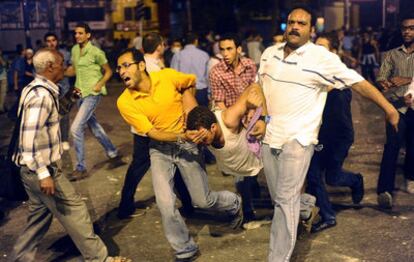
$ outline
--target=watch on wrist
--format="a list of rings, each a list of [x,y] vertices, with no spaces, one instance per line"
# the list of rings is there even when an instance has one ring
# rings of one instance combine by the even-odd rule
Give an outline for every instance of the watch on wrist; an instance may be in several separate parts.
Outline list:
[[[184,139],[179,135],[178,134],[176,142],[179,144],[183,144],[184,143]]]

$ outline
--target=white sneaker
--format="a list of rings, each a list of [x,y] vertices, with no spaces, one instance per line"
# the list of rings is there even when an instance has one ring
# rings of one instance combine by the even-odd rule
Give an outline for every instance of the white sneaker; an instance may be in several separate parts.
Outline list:
[[[68,151],[70,149],[70,145],[69,142],[65,141],[67,142],[63,142],[62,145],[64,151]]]
[[[412,180],[406,180],[406,192],[410,194],[414,194],[414,181]]]

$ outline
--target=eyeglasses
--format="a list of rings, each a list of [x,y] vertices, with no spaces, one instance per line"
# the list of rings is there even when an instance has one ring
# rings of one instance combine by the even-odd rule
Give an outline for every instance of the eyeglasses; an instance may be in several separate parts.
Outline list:
[[[125,62],[121,64],[116,67],[116,72],[119,73],[122,68],[126,69],[130,67],[132,65],[137,64],[140,62],[135,62],[127,63],[129,62]]]
[[[400,30],[403,32],[407,30],[408,31],[414,31],[414,26],[410,25],[411,26],[402,26],[401,25]]]

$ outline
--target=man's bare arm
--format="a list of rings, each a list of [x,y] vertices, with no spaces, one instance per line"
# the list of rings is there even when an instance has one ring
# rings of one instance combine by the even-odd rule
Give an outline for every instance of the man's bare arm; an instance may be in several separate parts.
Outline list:
[[[223,119],[224,123],[230,130],[234,132],[239,129],[241,120],[249,108],[250,109],[254,109],[262,105],[264,112],[261,114],[265,115],[267,111],[266,110],[265,102],[261,87],[258,84],[254,83],[244,90],[242,94],[237,100],[235,104],[226,109],[223,113]]]
[[[387,121],[398,131],[399,114],[398,112],[375,87],[367,81],[363,79],[363,81],[357,83],[353,85],[352,84],[352,89],[356,91],[363,96],[369,99],[379,106],[385,112]]]
[[[102,69],[104,70],[104,74],[103,77],[99,80],[95,86],[93,91],[98,92],[100,92],[102,88],[109,79],[111,78],[112,74],[112,70],[107,62],[106,64],[102,65]]]

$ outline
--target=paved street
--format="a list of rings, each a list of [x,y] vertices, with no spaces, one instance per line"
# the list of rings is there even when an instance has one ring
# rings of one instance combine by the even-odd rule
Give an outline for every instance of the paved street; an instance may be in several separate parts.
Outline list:
[[[414,196],[403,192],[403,178],[399,169],[397,185],[402,189],[396,192],[395,206],[391,212],[378,209],[376,202],[376,185],[384,138],[384,125],[383,114],[372,104],[354,93],[353,108],[356,141],[347,160],[345,167],[350,170],[363,173],[365,179],[366,193],[361,207],[357,209],[353,206],[348,189],[330,188],[331,196],[338,213],[336,227],[314,235],[302,235],[296,246],[292,261],[414,261]],[[86,158],[90,177],[73,184],[86,202],[92,217],[104,241],[109,247],[110,254],[127,256],[138,262],[148,261],[161,262],[173,260],[173,253],[163,234],[160,215],[155,203],[150,174],[146,175],[140,184],[136,194],[136,205],[146,211],[144,215],[128,220],[119,221],[115,215],[127,165],[111,170],[107,170],[107,158],[102,148],[88,131],[85,145],[87,154]],[[200,247],[201,255],[197,261],[203,262],[216,261],[222,262],[235,261],[239,262],[256,261],[266,261],[268,251],[269,233],[270,226],[266,225],[258,229],[238,232],[226,231],[213,214],[198,212],[186,220],[193,236]],[[109,90],[110,95],[104,98],[97,110],[97,117],[114,143],[119,148],[127,162],[131,162],[132,138],[128,127],[119,115],[115,102],[122,89],[119,84],[111,83]],[[81,261],[60,224],[55,220],[38,250],[38,261]],[[15,242],[25,223],[28,206],[2,201],[0,207],[8,212],[8,219],[0,225],[0,261],[9,261],[8,257]],[[211,188],[216,190],[227,189],[234,191],[233,178],[221,175],[214,164],[207,166]],[[3,113],[0,117],[0,139],[3,153],[7,135],[11,129],[10,124]],[[266,208],[265,202],[266,192],[262,192],[262,200],[257,201],[260,216],[271,216],[273,210]],[[265,179],[260,177],[261,184],[265,187]],[[75,159],[72,147],[69,156]]]

